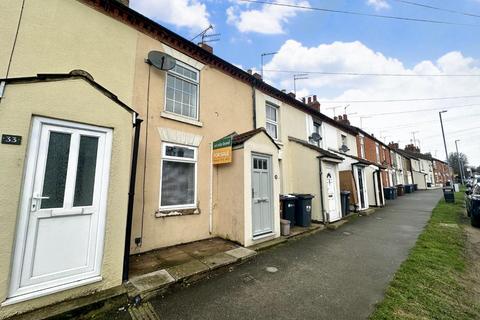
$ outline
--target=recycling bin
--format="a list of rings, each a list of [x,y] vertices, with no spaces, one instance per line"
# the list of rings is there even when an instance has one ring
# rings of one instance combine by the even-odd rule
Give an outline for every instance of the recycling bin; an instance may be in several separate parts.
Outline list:
[[[397,185],[397,195],[399,196],[403,196],[405,192],[404,186],[402,185]]]
[[[414,191],[418,191],[418,184],[413,184],[414,188]]]
[[[341,191],[341,202],[342,216],[347,216],[350,212],[350,191]]]
[[[413,185],[405,185],[404,188],[405,193],[412,193],[413,191]]]
[[[281,195],[280,198],[281,203],[282,207],[282,218],[290,221],[290,227],[294,227],[295,223],[295,207],[296,197],[293,195],[288,195]]]
[[[398,191],[396,187],[391,187],[393,194],[393,198],[394,200],[397,199],[398,195]]]
[[[295,225],[303,227],[309,227],[311,224],[312,201],[314,196],[310,194],[292,194],[296,197],[295,204]]]
[[[389,200],[393,200],[394,198],[394,193],[393,188],[387,187],[385,187],[384,190],[384,195],[385,199]]]
[[[427,182],[427,188],[431,188],[432,187],[432,183],[431,182]]]
[[[455,196],[453,187],[444,187],[443,190],[444,198],[447,203],[454,203],[455,201]]]

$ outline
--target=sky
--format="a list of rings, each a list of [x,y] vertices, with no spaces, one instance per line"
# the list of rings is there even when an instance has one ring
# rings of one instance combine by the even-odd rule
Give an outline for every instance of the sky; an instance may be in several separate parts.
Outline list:
[[[271,0],[260,1],[299,6],[303,8],[281,6],[237,0],[129,0],[132,8],[188,39],[192,39],[211,24],[214,29],[209,34],[220,33],[219,41],[211,42],[215,54],[245,70],[261,71],[261,53],[276,53],[265,57],[263,69],[265,81],[280,89],[294,90],[293,75],[308,72],[307,78],[296,81],[297,98],[315,94],[321,104],[321,112],[332,117],[346,112],[352,123],[386,142],[397,142],[402,147],[413,142],[420,147],[422,152],[431,152],[435,157],[444,160],[445,154],[438,112],[446,110],[442,115],[449,154],[455,151],[455,140],[458,140],[459,151],[466,154],[471,165],[480,165],[480,32],[480,0],[435,1],[431,0]],[[317,8],[366,14],[432,20],[443,23],[432,23],[312,10]],[[417,4],[440,8],[445,10],[432,9]]]

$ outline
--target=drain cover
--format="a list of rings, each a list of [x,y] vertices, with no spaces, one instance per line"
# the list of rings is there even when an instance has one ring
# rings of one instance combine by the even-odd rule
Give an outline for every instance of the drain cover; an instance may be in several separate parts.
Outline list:
[[[255,280],[250,274],[246,274],[242,276],[242,281],[245,283],[249,283],[254,281]]]
[[[353,233],[345,231],[344,233],[343,231],[343,234],[348,236],[352,234]]]
[[[383,220],[383,218],[381,217],[376,217],[377,220]]]
[[[267,266],[266,271],[270,273],[274,273],[278,272],[278,268],[274,267],[268,267]]]

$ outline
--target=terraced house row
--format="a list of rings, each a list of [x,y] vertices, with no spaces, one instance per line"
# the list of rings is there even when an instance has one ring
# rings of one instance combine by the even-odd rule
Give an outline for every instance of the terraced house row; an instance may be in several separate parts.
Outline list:
[[[128,279],[128,256],[212,237],[222,237],[247,247],[280,237],[280,194],[312,194],[311,218],[314,222],[328,224],[342,219],[341,191],[350,191],[350,210],[357,212],[384,205],[393,192],[411,184],[424,189],[444,184],[451,179],[448,164],[421,153],[414,145],[401,150],[397,144],[386,144],[361,129],[351,126],[346,114],[332,119],[323,114],[316,95],[299,99],[265,83],[259,75],[246,72],[216,56],[207,45],[198,46],[116,1],[98,0],[27,0],[0,2],[0,38],[0,132],[3,138],[0,147],[0,212],[2,249],[0,253],[0,319],[63,301],[114,288]]]

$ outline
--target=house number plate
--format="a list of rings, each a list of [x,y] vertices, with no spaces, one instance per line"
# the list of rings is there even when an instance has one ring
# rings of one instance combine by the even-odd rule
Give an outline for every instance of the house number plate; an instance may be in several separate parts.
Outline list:
[[[2,134],[1,144],[6,144],[19,145],[21,144],[22,136],[12,135],[6,134]]]

